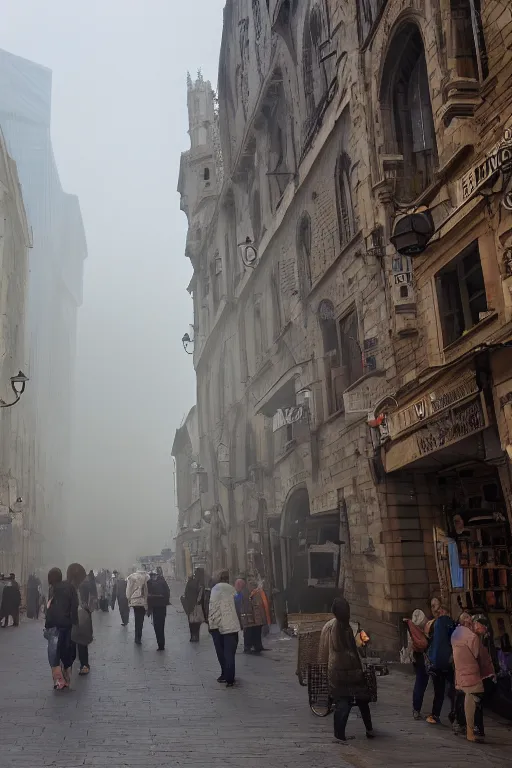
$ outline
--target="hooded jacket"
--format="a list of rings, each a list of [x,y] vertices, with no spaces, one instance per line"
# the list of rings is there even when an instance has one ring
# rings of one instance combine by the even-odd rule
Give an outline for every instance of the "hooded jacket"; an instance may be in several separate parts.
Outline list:
[[[462,690],[476,686],[482,683],[481,673],[479,664],[480,646],[480,639],[472,630],[465,626],[459,625],[454,631],[451,637],[451,641],[456,678],[455,683],[457,689]]]
[[[319,649],[319,664],[327,664],[328,672],[328,680],[330,695],[335,701],[341,698],[355,698],[360,701],[370,701],[370,696],[363,670],[362,662],[357,649],[354,633],[350,624],[350,608],[348,602],[343,598],[336,598],[333,605],[333,611],[336,616],[324,626],[321,633]]]
[[[225,634],[238,633],[241,628],[240,622],[236,608],[235,601],[236,590],[229,584],[221,581],[212,588],[210,597],[208,621],[210,630],[219,630],[220,634]]]
[[[154,608],[165,607],[170,603],[170,589],[163,575],[159,575],[154,579],[150,579],[147,584],[148,594],[148,606],[150,609]]]
[[[79,604],[77,590],[68,580],[57,583],[52,587],[50,597],[50,605],[47,611],[45,625],[46,629],[54,628],[63,629],[68,629],[78,624],[78,610]]]
[[[147,582],[149,578],[148,574],[144,570],[139,570],[127,577],[126,596],[130,607],[145,607],[147,610],[148,604],[147,600],[148,596]]]

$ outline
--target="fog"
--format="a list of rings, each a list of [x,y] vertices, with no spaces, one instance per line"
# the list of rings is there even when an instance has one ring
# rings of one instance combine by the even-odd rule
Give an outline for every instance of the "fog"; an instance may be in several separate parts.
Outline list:
[[[182,349],[181,338],[192,319],[192,303],[186,291],[191,268],[184,255],[186,224],[176,191],[180,154],[187,146],[186,73],[202,69],[204,77],[216,83],[224,0],[195,0],[186,4],[175,0],[89,0],[81,3],[65,0],[1,0],[0,47],[49,67],[53,72],[52,139],[63,188],[79,196],[89,246],[84,279],[84,302],[79,314],[72,474],[67,487],[68,512],[67,533],[58,530],[69,558],[78,559],[93,567],[126,567],[138,555],[155,553],[171,543],[176,523],[171,450],[174,434],[194,400],[195,385],[191,360]]]

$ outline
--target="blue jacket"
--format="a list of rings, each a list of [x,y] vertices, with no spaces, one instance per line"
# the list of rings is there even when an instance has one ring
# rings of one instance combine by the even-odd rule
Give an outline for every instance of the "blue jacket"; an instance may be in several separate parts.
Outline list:
[[[434,623],[432,640],[428,649],[427,654],[433,669],[438,670],[445,670],[450,668],[452,663],[452,655],[451,636],[456,626],[454,620],[449,616],[440,616]]]

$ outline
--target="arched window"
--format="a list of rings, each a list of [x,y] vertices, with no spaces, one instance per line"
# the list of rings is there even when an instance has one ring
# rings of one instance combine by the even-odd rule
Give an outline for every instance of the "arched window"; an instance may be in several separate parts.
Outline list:
[[[251,204],[251,222],[252,224],[254,241],[257,243],[259,241],[261,232],[261,207],[259,190],[257,188],[252,195]]]
[[[482,81],[488,76],[488,61],[481,17],[480,0],[450,0],[451,24],[451,53],[456,62],[456,69],[458,77],[469,78]]]
[[[252,0],[252,12],[254,27],[256,41],[259,41],[261,35],[262,29],[262,22],[261,15],[260,0]]]
[[[326,89],[326,79],[321,63],[321,51],[320,47],[324,36],[323,31],[322,13],[318,4],[314,4],[306,16],[303,34],[303,50],[302,57],[303,79],[307,113],[309,118],[313,115]]]
[[[300,297],[305,298],[310,291],[312,286],[311,269],[311,249],[312,243],[311,220],[308,212],[303,212],[297,228],[297,247],[298,269],[299,289]]]
[[[346,154],[342,153],[338,159],[336,166],[336,198],[340,240],[342,246],[347,244],[351,240],[355,233],[354,216],[350,183],[350,160]]]
[[[437,150],[428,76],[424,46],[418,27],[412,23],[406,23],[397,33],[391,42],[384,67],[381,89],[381,103],[386,145],[385,150],[387,154],[400,156],[397,171],[397,179],[395,195],[398,202],[412,202],[432,183],[437,162]]]
[[[207,167],[204,168],[203,177],[204,181],[209,181],[210,179],[210,169]]]

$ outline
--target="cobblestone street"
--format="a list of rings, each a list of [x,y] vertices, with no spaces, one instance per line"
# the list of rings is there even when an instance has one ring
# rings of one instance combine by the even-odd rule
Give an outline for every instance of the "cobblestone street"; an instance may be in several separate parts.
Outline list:
[[[92,672],[88,678],[74,677],[71,691],[53,693],[41,623],[24,620],[19,629],[0,630],[0,677],[1,681],[0,768],[17,768],[101,766],[195,767],[239,766],[245,768],[278,768],[335,767],[374,768],[388,766],[462,768],[470,759],[490,768],[512,765],[512,730],[487,718],[488,745],[473,745],[453,736],[447,727],[432,727],[411,720],[409,702],[412,678],[397,671],[380,681],[379,703],[373,706],[374,724],[379,737],[372,741],[365,739],[362,722],[352,714],[347,731],[356,738],[346,746],[332,744],[332,718],[318,719],[309,712],[306,690],[299,687],[294,672],[296,641],[276,638],[266,642],[271,651],[259,657],[237,655],[238,686],[230,691],[215,682],[219,670],[212,645],[204,627],[200,645],[190,645],[184,616],[175,604],[168,609],[166,652],[157,654],[152,626],[146,619],[142,648],[133,644],[133,618],[128,628],[121,627],[118,613],[94,614],[95,640],[90,649]]]

